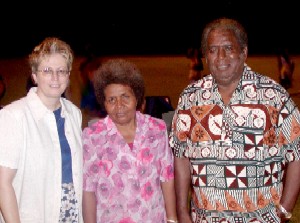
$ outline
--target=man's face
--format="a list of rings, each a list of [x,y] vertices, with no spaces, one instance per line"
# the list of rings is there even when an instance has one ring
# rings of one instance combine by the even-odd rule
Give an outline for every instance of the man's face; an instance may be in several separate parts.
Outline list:
[[[247,57],[247,48],[242,50],[238,43],[238,41],[233,32],[229,30],[215,29],[210,32],[207,39],[208,47],[206,54],[207,63],[210,71],[219,86],[224,86],[222,87],[230,86],[234,83],[238,82],[243,72],[243,68]]]

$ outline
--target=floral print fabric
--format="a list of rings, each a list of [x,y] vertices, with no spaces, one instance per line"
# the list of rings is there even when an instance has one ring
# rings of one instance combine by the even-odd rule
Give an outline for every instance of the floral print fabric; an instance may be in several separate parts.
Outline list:
[[[95,192],[97,199],[97,223],[136,223],[140,222],[159,223],[165,223],[166,219],[165,207],[161,187],[161,182],[169,181],[174,178],[173,165],[173,154],[169,147],[166,126],[163,120],[136,112],[136,116],[137,128],[132,150],[128,145],[118,131],[115,125],[109,117],[99,120],[90,127],[85,128],[83,132],[84,162],[84,190]]]
[[[60,210],[60,216],[59,223],[77,223],[79,222],[78,218],[79,214],[78,209],[78,202],[76,198],[75,191],[73,183],[63,183],[62,186],[62,194],[61,196],[62,206]]]
[[[199,81],[188,86],[180,96],[178,106],[174,117],[170,139],[170,144],[177,157],[185,156],[190,158],[192,181],[192,215],[194,222],[221,222],[242,223],[279,222],[274,206],[279,202],[283,185],[284,168],[286,164],[300,158],[299,140],[300,132],[300,112],[284,88],[268,77],[253,72],[249,67],[245,66],[243,75],[228,105],[224,104],[213,77],[209,75]]]

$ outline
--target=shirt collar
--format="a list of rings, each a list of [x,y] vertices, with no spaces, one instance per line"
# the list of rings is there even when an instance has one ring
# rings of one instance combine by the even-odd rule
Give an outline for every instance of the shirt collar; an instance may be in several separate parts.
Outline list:
[[[37,121],[41,120],[44,116],[50,112],[53,113],[53,111],[49,110],[42,102],[36,92],[37,92],[37,87],[32,87],[27,94],[27,102],[30,109],[32,113],[35,120]],[[60,101],[62,108],[62,114],[61,112],[62,117],[66,117],[64,116],[68,113],[70,113],[70,108],[69,110],[65,103],[65,99],[61,98],[60,97]]]

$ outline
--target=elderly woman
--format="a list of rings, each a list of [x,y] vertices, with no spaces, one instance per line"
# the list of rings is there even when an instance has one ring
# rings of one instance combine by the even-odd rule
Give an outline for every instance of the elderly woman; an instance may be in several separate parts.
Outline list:
[[[73,52],[67,43],[54,37],[49,37],[37,46],[29,56],[32,78],[37,87],[32,87],[26,96],[4,107],[0,112],[0,211],[0,222],[27,223],[47,223],[62,222],[75,223],[82,222],[81,208],[82,204],[82,155],[81,130],[82,118],[81,111],[73,103],[62,97],[70,81],[70,73],[73,61]]]
[[[121,59],[112,59],[103,64],[96,72],[94,78],[94,83],[96,95],[99,102],[105,109],[108,115],[83,130],[84,166],[84,181],[83,210],[85,223],[129,222],[127,223],[150,222],[160,223],[171,222],[177,222],[174,185],[173,156],[168,144],[168,139],[166,125],[163,120],[155,118],[140,112],[144,99],[144,82],[141,74],[135,65],[128,61]]]

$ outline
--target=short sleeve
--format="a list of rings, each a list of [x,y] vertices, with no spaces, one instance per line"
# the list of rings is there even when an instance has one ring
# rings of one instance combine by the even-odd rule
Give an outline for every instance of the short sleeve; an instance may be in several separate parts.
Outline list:
[[[3,108],[0,112],[0,143],[1,141],[0,150],[0,165],[14,169],[17,169],[19,162],[20,155],[24,146],[25,142],[24,133],[22,114],[19,114]]]
[[[88,191],[95,191],[96,189],[95,175],[97,172],[97,166],[95,163],[95,156],[96,156],[94,146],[91,141],[92,135],[91,129],[88,127],[83,130],[82,136],[83,150],[83,190]]]
[[[164,182],[167,181],[174,179],[174,159],[173,154],[168,142],[168,134],[166,130],[164,136],[164,137],[162,145],[164,146],[163,151],[164,151],[163,153],[164,155],[161,160],[162,165],[162,169],[161,176],[160,180]]]
[[[284,105],[284,109],[281,111],[279,120],[282,119],[282,123],[280,123],[281,141],[283,143],[283,147],[287,150],[286,151],[285,159],[289,162],[297,160],[300,160],[300,114],[299,110],[295,104],[290,98]],[[288,116],[284,114],[288,111],[290,111],[287,113],[291,113]]]

